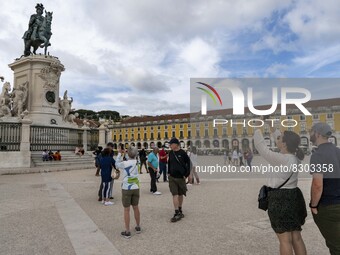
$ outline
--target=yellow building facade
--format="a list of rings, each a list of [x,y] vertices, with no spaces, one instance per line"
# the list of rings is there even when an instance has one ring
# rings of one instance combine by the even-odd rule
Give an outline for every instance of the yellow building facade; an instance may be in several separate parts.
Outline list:
[[[254,149],[253,138],[252,138],[255,127],[261,124],[257,119],[260,118],[250,116],[245,108],[246,115],[242,116],[232,116],[232,109],[209,111],[207,116],[203,116],[191,114],[181,114],[154,116],[131,117],[126,119],[121,122],[110,125],[109,136],[113,142],[116,149],[119,144],[124,144],[126,147],[131,146],[136,146],[140,149],[142,148],[149,149],[154,145],[160,147],[164,145],[167,147],[169,142],[172,137],[179,138],[182,148],[186,149],[190,146],[195,146],[202,150],[219,150],[217,151],[229,150],[236,147],[243,149],[249,148]],[[282,117],[279,113],[270,116],[270,119],[278,119],[274,122],[281,130],[292,130],[301,136],[301,146],[307,149],[311,149],[309,131],[314,123],[321,122],[326,122],[332,127],[333,133],[330,139],[334,144],[339,145],[340,133],[340,98],[316,100],[304,104],[312,115],[308,116],[303,115],[298,109],[287,109],[287,115]],[[261,127],[268,146],[275,147],[275,143],[271,139],[269,133],[269,127],[272,122],[266,122],[267,124]],[[281,121],[287,122],[297,123],[296,127],[285,127],[281,125]],[[215,121],[215,128],[214,125],[214,120],[220,120],[224,124],[219,124]],[[266,108],[271,106],[260,106]]]

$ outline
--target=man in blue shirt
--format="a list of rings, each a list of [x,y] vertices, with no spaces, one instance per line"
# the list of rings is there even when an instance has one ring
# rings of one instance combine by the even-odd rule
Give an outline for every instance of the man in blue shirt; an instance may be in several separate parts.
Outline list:
[[[155,195],[161,195],[162,193],[158,191],[157,190],[156,182],[157,178],[158,166],[159,162],[158,157],[157,155],[159,150],[157,146],[153,147],[153,151],[148,155],[148,160],[147,160],[149,172],[151,179],[151,185],[150,192],[151,192]]]

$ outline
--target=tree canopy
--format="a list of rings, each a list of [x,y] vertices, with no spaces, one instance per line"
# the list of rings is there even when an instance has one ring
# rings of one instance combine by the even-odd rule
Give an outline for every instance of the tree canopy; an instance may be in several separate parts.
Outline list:
[[[90,110],[83,109],[79,109],[74,112],[79,114],[79,118],[84,119],[84,118],[98,121],[100,119],[110,119],[114,121],[118,121],[121,119],[120,115],[117,111],[105,110],[104,110],[97,112]]]

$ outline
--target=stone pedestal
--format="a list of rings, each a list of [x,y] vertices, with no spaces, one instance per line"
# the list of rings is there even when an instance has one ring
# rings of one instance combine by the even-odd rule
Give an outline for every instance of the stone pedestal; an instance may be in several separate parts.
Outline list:
[[[103,123],[99,128],[99,143],[98,145],[103,147],[104,149],[106,146],[106,129],[107,129],[105,125],[104,127]]]
[[[58,58],[52,56],[38,55],[31,55],[33,56],[23,57],[17,60],[8,66],[14,71],[14,82],[13,87],[16,88],[21,84],[28,81],[28,98],[27,109],[29,113],[29,119],[32,119],[33,125],[52,126],[70,126],[70,124],[63,121],[61,116],[59,113],[59,83],[61,72],[65,70]]]
[[[88,130],[89,130],[91,129],[86,126],[83,126],[82,128],[84,132],[83,133],[83,147],[85,152],[87,152],[88,143],[87,134]]]

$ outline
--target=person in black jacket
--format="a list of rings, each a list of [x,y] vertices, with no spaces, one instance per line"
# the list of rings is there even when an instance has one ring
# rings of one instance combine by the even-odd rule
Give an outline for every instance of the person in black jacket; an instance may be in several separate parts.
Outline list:
[[[95,176],[99,176],[100,170],[100,161],[101,155],[103,148],[102,146],[98,146],[96,150],[93,153],[94,156],[95,154],[95,160],[96,172]]]
[[[190,159],[185,151],[180,148],[180,144],[178,138],[173,138],[169,141],[171,150],[169,154],[168,165],[169,185],[170,191],[173,197],[173,202],[175,210],[175,215],[171,218],[171,222],[176,222],[184,217],[184,215],[182,211],[183,199],[186,194],[187,189],[186,185],[185,178],[189,176],[191,167],[191,163]]]

